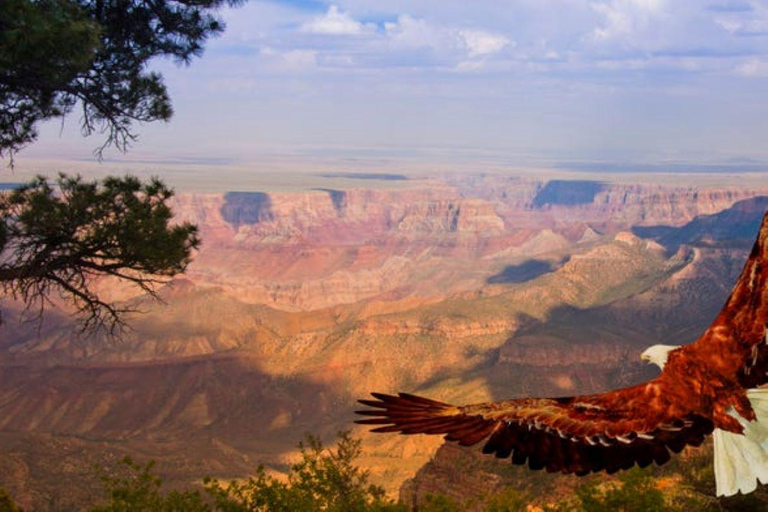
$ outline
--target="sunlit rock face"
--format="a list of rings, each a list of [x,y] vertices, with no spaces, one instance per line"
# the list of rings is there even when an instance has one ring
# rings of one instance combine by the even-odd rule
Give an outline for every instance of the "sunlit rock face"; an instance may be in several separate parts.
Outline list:
[[[273,468],[284,467],[305,431],[331,438],[338,429],[350,428],[355,400],[372,391],[412,391],[446,401],[461,402],[527,395],[554,396],[593,392],[646,379],[650,370],[638,357],[647,346],[667,342],[684,343],[693,340],[719,309],[739,270],[764,208],[768,187],[744,186],[692,187],[675,185],[560,179],[553,181],[486,175],[405,180],[393,188],[339,188],[332,177],[326,186],[302,192],[260,190],[213,194],[179,194],[173,201],[179,220],[197,222],[204,242],[187,274],[159,290],[166,304],[152,303],[109,281],[97,283],[108,297],[137,301],[144,313],[133,318],[133,328],[117,343],[102,336],[78,337],[64,313],[52,313],[40,326],[14,323],[18,309],[6,299],[0,342],[0,482],[32,510],[63,496],[61,504],[82,504],[99,480],[80,486],[91,463],[130,454],[155,458],[168,482],[191,482],[205,475],[242,476],[261,461]],[[433,456],[441,440],[373,435],[356,430],[365,440],[364,466],[392,493]]]

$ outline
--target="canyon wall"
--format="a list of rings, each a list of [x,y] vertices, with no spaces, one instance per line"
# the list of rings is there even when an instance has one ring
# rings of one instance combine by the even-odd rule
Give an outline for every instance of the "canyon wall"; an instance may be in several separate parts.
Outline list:
[[[242,476],[260,461],[279,471],[295,454],[295,445],[306,431],[331,439],[337,430],[351,427],[356,400],[371,392],[409,391],[456,403],[530,395],[557,395],[594,392],[648,378],[648,367],[635,364],[644,347],[656,343],[693,341],[721,305],[740,268],[766,204],[767,186],[692,187],[481,176],[421,179],[396,188],[340,190],[332,187],[297,193],[237,190],[224,195],[179,193],[173,206],[180,220],[197,222],[204,242],[187,274],[160,290],[164,305],[135,296],[144,313],[131,319],[134,328],[118,341],[102,336],[80,337],[64,312],[48,314],[39,326],[15,324],[18,307],[6,300],[0,350],[0,466],[15,476],[0,481],[30,508],[44,508],[74,480],[56,479],[42,467],[66,467],[76,451],[83,460],[98,461],[130,452],[159,460],[159,469],[170,482],[187,482],[205,475]],[[434,455],[441,439],[374,435],[355,429],[365,442],[364,462],[374,478],[392,493]],[[117,297],[131,297],[128,291],[104,281],[101,288]]]

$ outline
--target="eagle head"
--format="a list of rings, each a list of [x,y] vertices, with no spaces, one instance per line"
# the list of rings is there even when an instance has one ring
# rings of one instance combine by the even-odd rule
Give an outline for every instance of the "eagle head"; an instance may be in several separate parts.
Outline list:
[[[650,347],[642,353],[641,358],[644,361],[655,364],[661,369],[663,369],[667,361],[669,352],[681,347],[680,346],[664,345],[659,344]]]

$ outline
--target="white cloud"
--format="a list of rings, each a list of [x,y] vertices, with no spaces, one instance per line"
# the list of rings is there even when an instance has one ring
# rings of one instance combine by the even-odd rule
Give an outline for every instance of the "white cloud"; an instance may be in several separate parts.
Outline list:
[[[458,35],[463,38],[467,48],[470,57],[489,55],[500,51],[510,43],[509,39],[501,35],[482,31],[470,30],[461,30]]]
[[[262,56],[267,57],[271,57],[279,54],[278,53],[274,48],[267,46],[265,46],[260,48],[259,53]]]
[[[748,77],[764,77],[768,76],[768,63],[764,60],[756,58],[753,58],[742,64],[737,66],[736,69],[737,74]]]
[[[454,71],[460,73],[469,73],[481,71],[485,69],[486,65],[485,61],[481,60],[466,60],[461,62],[460,62],[455,66]]]
[[[745,59],[756,58],[768,61],[768,37],[747,37],[768,33],[768,3],[739,3],[717,0],[707,3],[695,0],[552,0],[545,5],[537,0],[521,0],[503,9],[489,0],[478,0],[470,5],[453,0],[414,2],[395,0],[383,4],[369,0],[336,0],[322,12],[297,9],[285,11],[286,23],[273,22],[273,29],[252,33],[244,46],[261,49],[262,62],[271,69],[304,69],[309,66],[366,70],[399,68],[448,71],[452,70],[481,71],[492,69],[504,73],[522,69],[542,75],[577,71],[609,69],[618,73],[641,69],[750,75],[752,66]],[[360,20],[388,17],[388,22],[368,23]],[[248,53],[236,46],[232,52]],[[244,31],[244,24],[235,27]]]
[[[341,11],[337,5],[331,5],[326,13],[321,16],[315,18],[301,26],[300,30],[306,33],[332,35],[358,35],[375,30],[375,25],[362,23],[356,20],[347,12]]]
[[[445,56],[453,55],[453,60],[461,60],[460,64],[477,70],[477,66],[470,66],[462,61],[467,57],[472,58],[485,57],[497,53],[507,46],[513,44],[508,38],[503,35],[482,30],[466,29],[458,29],[431,24],[423,19],[415,18],[407,14],[401,14],[395,22],[389,22],[384,24],[385,34],[390,41],[395,47],[430,48]]]
[[[450,37],[444,32],[422,19],[415,18],[407,14],[400,14],[395,22],[386,22],[384,25],[385,32],[388,38],[397,45],[416,48],[430,47],[436,49],[444,48],[450,45]]]
[[[714,17],[715,23],[734,36],[753,35],[764,35],[768,33],[768,6],[761,5],[750,11],[735,11],[717,12]]]
[[[654,16],[660,14],[665,6],[665,0],[601,0],[592,2],[591,6],[594,11],[603,17],[603,23],[591,32],[596,40],[607,40],[622,36],[631,35],[646,28]]]
[[[317,67],[318,53],[316,50],[301,49],[296,49],[284,51],[268,46],[260,47],[259,54],[272,70],[293,71],[303,71]]]
[[[285,53],[282,57],[285,64],[288,68],[302,70],[300,69],[314,68],[317,64],[317,56],[318,52],[313,50],[292,50]]]

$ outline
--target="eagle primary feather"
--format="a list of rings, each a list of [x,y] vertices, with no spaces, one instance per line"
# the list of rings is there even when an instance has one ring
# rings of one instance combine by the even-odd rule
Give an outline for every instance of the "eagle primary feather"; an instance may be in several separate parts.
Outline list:
[[[671,452],[680,452],[686,445],[697,446],[714,430],[716,441],[716,473],[719,495],[753,491],[757,480],[768,483],[768,469],[760,466],[768,459],[768,424],[761,424],[750,399],[765,406],[765,418],[768,422],[768,400],[757,401],[758,394],[765,395],[764,390],[754,390],[768,381],[768,345],[766,334],[768,315],[768,213],[763,219],[757,239],[743,270],[724,307],[712,324],[695,343],[682,347],[659,347],[666,359],[659,362],[663,371],[657,378],[645,383],[600,394],[558,398],[526,398],[461,406],[455,406],[405,393],[396,396],[373,393],[374,400],[359,400],[371,408],[356,412],[366,417],[356,423],[375,426],[373,432],[443,434],[447,440],[468,446],[486,440],[482,452],[510,458],[514,464],[527,464],[530,468],[581,475],[599,471],[611,473],[637,465],[662,464],[669,460]],[[742,467],[724,468],[724,458],[745,461]],[[748,453],[762,446],[760,454]],[[757,432],[764,433],[764,438],[756,439]]]

